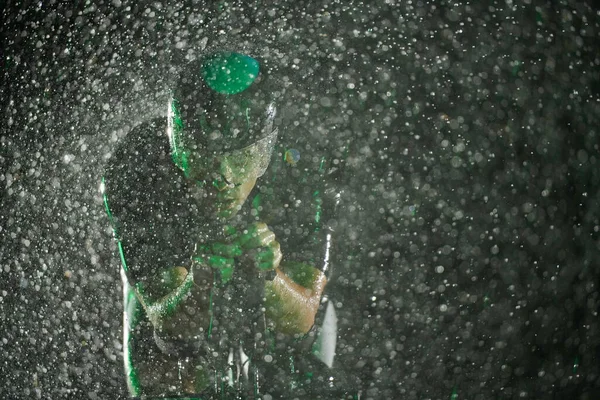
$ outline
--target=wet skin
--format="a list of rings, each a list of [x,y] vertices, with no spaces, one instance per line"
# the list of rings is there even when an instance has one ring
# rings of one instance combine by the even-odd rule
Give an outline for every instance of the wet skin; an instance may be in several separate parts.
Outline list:
[[[216,216],[222,220],[226,220],[236,215],[243,205],[254,187],[256,183],[257,178],[249,178],[249,179],[241,183],[236,184],[228,183],[222,180],[215,180],[212,184],[213,190],[208,190],[213,192],[211,197],[213,198],[212,207]]]

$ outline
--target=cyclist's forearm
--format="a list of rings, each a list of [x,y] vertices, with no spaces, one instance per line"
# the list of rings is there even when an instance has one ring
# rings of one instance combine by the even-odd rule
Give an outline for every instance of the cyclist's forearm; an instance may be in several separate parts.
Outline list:
[[[304,286],[300,284],[297,279],[292,279],[293,274],[287,274],[278,268],[277,274],[273,280],[265,283],[266,310],[267,316],[274,325],[276,330],[288,334],[304,334],[308,332],[314,324],[315,317],[323,291],[327,281],[324,275],[320,271],[316,270],[314,276],[311,280],[310,285]]]
[[[212,274],[199,268],[188,270],[182,267],[175,267],[164,270],[151,281],[147,281],[142,284],[135,285],[136,293],[142,304],[150,321],[156,330],[168,334],[178,331],[182,332],[190,330],[186,325],[193,321],[194,327],[204,327],[208,324],[209,318],[208,312],[210,291],[212,283]]]

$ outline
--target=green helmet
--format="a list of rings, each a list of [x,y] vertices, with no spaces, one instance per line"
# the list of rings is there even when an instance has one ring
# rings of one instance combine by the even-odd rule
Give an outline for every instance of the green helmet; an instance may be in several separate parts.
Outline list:
[[[273,127],[276,110],[274,99],[276,90],[269,78],[268,68],[253,57],[240,53],[228,51],[221,51],[209,55],[187,65],[172,89],[168,107],[168,133],[173,161],[184,173],[190,179],[202,180],[206,173],[224,158],[228,159],[226,164],[233,169],[227,178],[234,182],[236,173],[235,169],[239,168],[256,178],[264,173],[269,163],[271,153],[277,137],[277,130]]]

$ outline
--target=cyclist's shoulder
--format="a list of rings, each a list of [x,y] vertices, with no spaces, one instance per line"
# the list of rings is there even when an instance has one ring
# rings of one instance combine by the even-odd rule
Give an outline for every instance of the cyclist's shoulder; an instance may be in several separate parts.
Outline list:
[[[166,135],[166,129],[163,119],[153,119],[137,125],[130,130],[117,144],[114,151],[109,158],[108,167],[124,163],[129,163],[133,164],[160,152],[168,151],[168,139]]]
[[[121,139],[108,159],[102,174],[103,189],[111,199],[113,203],[129,202],[134,200],[138,202],[146,198],[156,198],[156,191],[164,190],[166,186],[173,186],[173,181],[179,177],[171,160],[168,138],[166,134],[165,125],[163,119],[154,119],[135,126]]]

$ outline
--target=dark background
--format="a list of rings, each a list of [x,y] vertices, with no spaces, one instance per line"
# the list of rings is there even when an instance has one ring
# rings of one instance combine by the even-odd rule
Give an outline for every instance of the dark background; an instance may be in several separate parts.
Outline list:
[[[98,193],[101,171],[119,139],[138,123],[163,113],[167,78],[173,66],[226,38],[228,42],[247,40],[278,55],[282,85],[288,89],[281,125],[290,137],[302,135],[301,157],[308,157],[318,143],[345,171],[336,184],[343,193],[342,211],[336,219],[339,242],[330,292],[341,322],[336,370],[358,384],[364,398],[385,399],[464,399],[600,399],[599,255],[600,251],[600,45],[600,14],[590,1],[479,1],[475,2],[375,1],[261,2],[240,6],[235,2],[181,2],[176,4],[114,0],[66,5],[57,1],[4,1],[0,28],[1,96],[0,151],[0,397],[8,399],[113,399],[125,394],[121,355],[121,298],[118,260]]]

